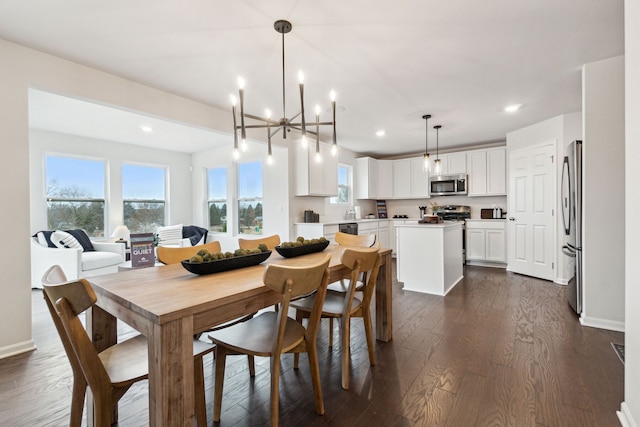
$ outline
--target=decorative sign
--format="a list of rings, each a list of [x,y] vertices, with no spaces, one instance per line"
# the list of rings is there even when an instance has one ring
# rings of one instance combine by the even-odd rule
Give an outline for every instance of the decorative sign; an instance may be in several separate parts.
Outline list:
[[[153,233],[141,233],[137,234],[130,234],[131,264],[133,268],[144,267],[151,267],[155,265],[155,250],[154,237]]]
[[[387,218],[387,214],[386,201],[384,200],[376,200],[376,207],[378,218]]]

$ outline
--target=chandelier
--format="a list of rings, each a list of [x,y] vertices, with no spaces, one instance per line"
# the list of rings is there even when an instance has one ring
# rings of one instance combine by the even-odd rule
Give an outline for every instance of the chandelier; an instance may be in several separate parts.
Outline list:
[[[237,123],[237,98],[231,94],[231,98],[234,133],[234,159],[238,159],[240,155],[240,150],[246,151],[246,129],[266,129],[268,145],[268,163],[273,163],[271,143],[271,138],[281,131],[283,139],[287,138],[287,133],[294,129],[301,133],[303,146],[307,146],[307,134],[315,135],[316,149],[316,160],[321,161],[320,151],[319,126],[333,126],[333,142],[331,153],[335,156],[337,152],[336,123],[336,110],[335,93],[332,89],[330,94],[332,121],[320,122],[320,105],[315,106],[315,122],[307,122],[305,118],[304,97],[304,76],[301,70],[298,75],[301,110],[289,119],[286,114],[285,89],[285,50],[284,35],[292,30],[292,24],[285,20],[279,20],[274,23],[275,30],[282,35],[282,116],[279,120],[271,118],[271,112],[267,110],[264,117],[245,113],[244,94],[245,83],[243,77],[238,77],[239,98],[240,110],[239,114],[240,124]],[[244,119],[248,119],[259,123],[246,124]],[[240,131],[240,147],[238,139],[238,131]],[[293,121],[299,119],[298,123]]]

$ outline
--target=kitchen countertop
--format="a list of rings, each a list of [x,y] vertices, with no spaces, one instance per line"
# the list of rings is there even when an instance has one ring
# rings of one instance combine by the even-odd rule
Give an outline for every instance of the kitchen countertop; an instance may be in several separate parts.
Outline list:
[[[349,223],[365,223],[370,222],[385,221],[390,218],[374,218],[372,219],[359,219],[355,220],[351,219],[331,220],[314,223],[304,222],[294,222],[294,225],[302,225],[300,224],[309,225],[316,225],[320,226],[325,225],[335,225]]]
[[[483,219],[477,218],[474,218],[470,219],[466,219],[465,221],[469,222],[478,221],[506,221],[506,218],[491,218]]]
[[[396,229],[401,227],[406,228],[423,228],[427,227],[434,228],[444,228],[457,226],[461,228],[462,222],[452,221],[450,222],[447,221],[439,223],[422,223],[400,224],[396,225]]]

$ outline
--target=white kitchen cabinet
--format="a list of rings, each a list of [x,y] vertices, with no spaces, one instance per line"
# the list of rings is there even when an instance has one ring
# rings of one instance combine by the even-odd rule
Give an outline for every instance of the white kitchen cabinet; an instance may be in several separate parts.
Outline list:
[[[376,199],[378,196],[378,160],[370,157],[356,158],[355,171],[355,199]]]
[[[394,173],[393,168],[394,160],[377,160],[378,170],[378,188],[377,199],[390,199],[394,198]]]
[[[492,263],[499,263],[502,267],[506,261],[506,221],[502,220],[466,220],[466,259],[469,264],[477,263],[483,265],[492,265]]]
[[[377,239],[378,229],[378,221],[367,221],[365,222],[359,222],[358,225],[358,235],[376,235],[376,239]]]
[[[487,195],[506,195],[506,148],[500,146],[499,148],[487,149]]]
[[[506,147],[491,148],[479,150],[467,151],[468,179],[468,196],[483,196],[506,195]]]
[[[380,242],[382,248],[390,248],[390,243],[389,239],[390,237],[390,229],[389,225],[390,221],[386,220],[378,221],[378,232],[377,241]]]
[[[409,199],[412,197],[411,188],[412,179],[411,168],[411,159],[401,159],[397,160],[394,160],[393,167],[393,177],[394,199]]]
[[[467,174],[467,159],[466,152],[459,152],[455,153],[447,153],[447,174],[451,175],[460,174]]]
[[[392,199],[394,196],[394,172],[393,168],[394,160],[378,160],[370,157],[356,158],[355,177],[355,199]]]
[[[428,172],[424,170],[424,159],[421,155],[421,157],[410,158],[411,180],[411,198],[429,198],[429,176]]]
[[[315,145],[309,145],[309,148],[305,148],[298,144],[294,144],[293,148],[295,159],[294,165],[295,193],[296,196],[337,196],[337,156],[331,155],[331,144],[320,143],[321,162],[316,160]]]

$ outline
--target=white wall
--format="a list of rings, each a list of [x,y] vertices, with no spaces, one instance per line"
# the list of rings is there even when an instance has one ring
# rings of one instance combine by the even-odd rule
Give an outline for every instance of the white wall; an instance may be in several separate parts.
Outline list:
[[[637,306],[640,299],[640,280],[637,265],[640,258],[640,248],[637,243],[640,239],[640,222],[637,217],[640,210],[640,193],[635,186],[627,186],[625,190],[626,210],[625,231],[626,236],[625,269],[626,294],[625,327],[625,398],[619,414],[624,426],[640,426],[640,311]],[[637,182],[637,166],[640,156],[640,28],[637,24],[640,20],[640,3],[636,0],[626,0],[625,5],[625,87],[625,168],[626,182]]]
[[[563,226],[561,212],[561,187],[562,165],[566,147],[571,141],[582,139],[581,124],[581,113],[577,112],[552,118],[516,131],[507,134],[507,152],[545,143],[553,143],[556,147],[556,192],[557,196],[556,203],[556,224],[555,265],[556,265],[554,282],[566,285],[573,276],[572,260],[565,256],[560,249],[564,243]]]
[[[227,168],[227,193],[229,198],[236,193],[236,177],[235,172],[237,162],[264,161],[266,157],[267,149],[265,144],[248,140],[248,151],[236,162],[233,158],[231,148],[213,149],[193,154],[193,181],[191,185],[193,189],[193,202],[190,207],[195,222],[206,227],[208,223],[207,214],[207,168],[223,166]],[[272,150],[274,162],[271,166],[265,162],[263,164],[263,236],[278,234],[282,240],[289,240],[289,193],[287,185],[288,173],[288,148],[273,145]],[[237,236],[234,226],[237,222],[237,213],[234,200],[227,207],[228,232],[223,234],[216,234],[214,239],[219,240],[224,251],[238,249]],[[253,236],[243,236],[249,239]]]
[[[584,325],[624,331],[625,302],[624,279],[625,258],[624,251],[625,239],[624,208],[625,166],[624,107],[624,57],[617,57],[584,65],[583,72],[583,211],[582,237],[584,305],[581,321]]]
[[[506,200],[506,196],[487,196],[477,197],[455,196],[439,196],[422,199],[393,200],[387,200],[387,208],[389,219],[396,215],[407,215],[411,218],[419,218],[420,214],[418,206],[429,206],[434,202],[440,205],[466,205],[471,207],[471,218],[479,219],[481,214],[481,209],[486,208],[501,207],[505,212],[507,207]]]
[[[106,237],[110,236],[116,226],[123,224],[122,165],[127,162],[166,167],[168,185],[167,192],[170,197],[166,221],[166,225],[182,223],[186,225],[192,224],[191,199],[191,154],[147,148],[139,146],[45,131],[33,129],[30,132],[30,192],[31,196],[30,223],[31,234],[43,229],[47,229],[44,176],[46,155],[77,156],[84,156],[94,159],[106,161],[108,184],[108,189],[105,195],[108,208],[106,215]],[[205,226],[201,222],[196,225]]]
[[[29,240],[30,230],[30,205],[28,89],[32,87],[115,106],[201,127],[213,129],[226,129],[231,120],[230,113],[87,67],[5,41],[0,39],[0,94],[0,148],[3,154],[0,164],[0,195],[3,201],[9,201],[11,208],[0,209],[0,223],[10,226],[12,235],[11,256],[0,256],[0,270],[5,274],[0,284],[0,324],[13,326],[0,328],[0,358],[33,349],[31,329],[30,253]]]

